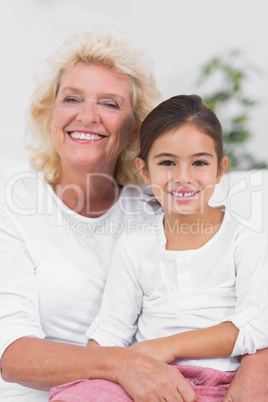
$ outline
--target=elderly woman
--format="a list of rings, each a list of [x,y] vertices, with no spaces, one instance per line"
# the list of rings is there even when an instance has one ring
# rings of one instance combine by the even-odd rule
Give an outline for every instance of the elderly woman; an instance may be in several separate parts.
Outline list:
[[[142,222],[149,214],[156,212],[144,202],[144,197],[138,187],[128,186],[138,180],[133,161],[138,147],[139,130],[142,120],[161,98],[149,65],[140,50],[129,38],[105,31],[80,34],[65,42],[48,62],[47,71],[39,80],[33,95],[30,111],[30,130],[33,136],[32,149],[32,166],[40,173],[28,172],[14,177],[6,187],[6,205],[1,205],[0,244],[1,271],[0,294],[0,350],[2,379],[0,385],[1,402],[40,402],[48,400],[48,390],[53,386],[85,378],[98,378],[120,384],[135,401],[195,401],[194,391],[175,368],[127,349],[86,347],[85,332],[98,312],[112,254],[118,238],[122,232],[134,230],[133,220]],[[241,391],[246,380],[249,366],[247,360],[240,368],[241,372],[231,394],[239,401]],[[262,356],[256,362],[265,361]],[[261,393],[265,389],[260,382]]]
[[[118,237],[122,231],[131,230],[134,220],[142,220],[150,213],[140,196],[140,192],[126,185],[135,182],[134,156],[138,147],[139,128],[144,117],[161,98],[149,65],[137,46],[129,38],[104,30],[102,32],[78,34],[63,44],[48,63],[47,70],[39,79],[30,106],[30,130],[35,139],[32,143],[32,166],[43,174],[28,173],[14,178],[7,186],[7,205],[1,206],[0,244],[1,272],[0,295],[0,340],[2,380],[0,391],[1,401],[20,402],[47,401],[50,387],[81,378],[100,378],[120,383],[135,400],[158,400],[159,395],[174,400],[181,395],[188,400],[194,400],[194,393],[191,388],[174,368],[127,350],[116,348],[96,349],[85,346],[87,328],[98,312],[112,254]]]

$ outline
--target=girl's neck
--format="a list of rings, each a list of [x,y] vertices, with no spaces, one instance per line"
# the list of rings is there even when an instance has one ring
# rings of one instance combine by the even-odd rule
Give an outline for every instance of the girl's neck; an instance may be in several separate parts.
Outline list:
[[[208,206],[208,209],[202,213],[192,215],[172,214],[165,213],[164,220],[164,229],[166,237],[166,250],[175,250],[180,251],[184,250],[197,249],[201,247],[206,243],[217,233],[221,226],[223,220],[224,214],[222,211]]]

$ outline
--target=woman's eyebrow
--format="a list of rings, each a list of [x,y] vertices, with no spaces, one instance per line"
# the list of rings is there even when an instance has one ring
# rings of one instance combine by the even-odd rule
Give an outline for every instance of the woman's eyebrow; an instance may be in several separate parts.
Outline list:
[[[62,91],[78,91],[82,90],[77,87],[68,87],[70,86],[66,87],[63,86],[62,89]]]
[[[124,97],[118,94],[112,93],[101,93],[100,96],[105,97],[117,98],[118,99],[124,100]]]
[[[125,100],[125,98],[124,97],[120,95],[115,93],[110,93],[110,92],[108,93],[100,93],[99,96],[105,98],[111,98],[118,101],[124,102]],[[83,89],[76,87],[63,87],[62,90],[62,92],[76,92],[80,93],[83,92]]]
[[[110,92],[109,93],[103,92],[105,93],[99,93],[99,97],[102,98],[106,98],[114,100],[122,105],[126,103],[126,99],[125,97],[120,95],[121,94],[118,94]]]

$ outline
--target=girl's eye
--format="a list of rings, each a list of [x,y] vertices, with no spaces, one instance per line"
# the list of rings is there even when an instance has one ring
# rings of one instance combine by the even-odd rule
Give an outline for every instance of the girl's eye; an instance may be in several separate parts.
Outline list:
[[[208,165],[208,163],[204,161],[200,160],[196,161],[192,164],[195,166],[204,166]]]
[[[174,166],[175,165],[174,162],[167,160],[160,162],[159,165],[164,166]]]

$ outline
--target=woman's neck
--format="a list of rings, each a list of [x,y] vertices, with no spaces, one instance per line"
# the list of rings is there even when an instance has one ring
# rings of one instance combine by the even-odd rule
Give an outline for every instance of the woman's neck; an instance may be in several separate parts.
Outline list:
[[[118,199],[120,194],[121,188],[116,182],[111,171],[103,169],[97,172],[73,171],[62,169],[62,171],[59,182],[53,185],[53,189],[57,195],[67,207],[73,210],[79,214],[88,217],[99,217],[106,213],[114,204]]]

